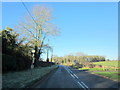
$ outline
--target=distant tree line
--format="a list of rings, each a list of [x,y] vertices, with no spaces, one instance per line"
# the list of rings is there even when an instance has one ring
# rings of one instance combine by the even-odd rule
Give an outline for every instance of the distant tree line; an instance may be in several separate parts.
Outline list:
[[[62,57],[54,56],[53,59],[56,63],[63,64],[74,64],[74,62],[81,64],[83,64],[89,62],[96,62],[105,61],[105,57],[101,56],[96,56],[90,55],[92,56],[86,55],[81,56],[77,55],[79,56],[75,55],[69,55]]]

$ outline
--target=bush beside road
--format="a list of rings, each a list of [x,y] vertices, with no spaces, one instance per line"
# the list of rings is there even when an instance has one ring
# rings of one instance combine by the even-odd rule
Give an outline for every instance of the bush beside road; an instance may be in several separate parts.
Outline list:
[[[47,67],[40,67],[32,69],[27,70],[25,71],[17,72],[13,72],[7,73],[2,75],[2,80],[3,84],[2,82],[2,88],[24,88],[33,82],[34,82],[40,79],[45,75],[49,73],[51,71],[58,67],[57,65],[52,65],[54,66],[49,67],[51,66]]]

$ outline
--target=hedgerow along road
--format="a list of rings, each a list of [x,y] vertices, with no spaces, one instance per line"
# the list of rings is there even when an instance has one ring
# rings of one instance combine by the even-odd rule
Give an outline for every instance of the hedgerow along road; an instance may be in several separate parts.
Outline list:
[[[90,90],[90,88],[118,88],[118,83],[115,81],[109,80],[111,79],[107,79],[103,77],[102,77],[92,74],[91,74],[88,72],[83,71],[81,70],[73,69],[73,68],[61,65],[59,65],[58,69],[54,71],[47,76],[46,77],[44,80],[41,80],[30,86],[33,88],[83,88],[85,90]]]

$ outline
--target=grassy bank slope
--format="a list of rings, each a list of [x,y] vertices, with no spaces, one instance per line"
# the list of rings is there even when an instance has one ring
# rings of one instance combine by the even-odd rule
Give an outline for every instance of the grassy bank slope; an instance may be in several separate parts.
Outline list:
[[[2,75],[2,80],[3,84],[2,82],[2,88],[23,88],[30,84],[31,83],[41,78],[52,70],[58,67],[56,66],[58,65],[54,65],[50,67],[40,67],[32,69],[30,69],[26,71],[19,72],[15,72],[7,73]]]

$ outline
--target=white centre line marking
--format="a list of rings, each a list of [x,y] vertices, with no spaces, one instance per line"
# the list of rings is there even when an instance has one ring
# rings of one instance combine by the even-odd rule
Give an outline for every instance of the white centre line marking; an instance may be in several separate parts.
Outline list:
[[[79,82],[78,83],[82,88],[86,88]]]
[[[81,82],[87,89],[89,87],[86,85],[82,82]]]
[[[66,69],[69,74],[71,74],[69,70]]]
[[[77,83],[83,88],[85,89],[83,90],[86,90],[86,88],[89,90],[90,90],[87,85],[85,85],[82,81],[80,84],[79,80]],[[70,75],[74,78],[76,77],[77,78],[79,77],[77,76],[69,69],[65,68]],[[72,76],[72,74],[73,74],[73,75]]]
[[[71,73],[70,75],[74,78],[75,78]]]
[[[77,78],[78,78],[74,73],[73,75]]]

